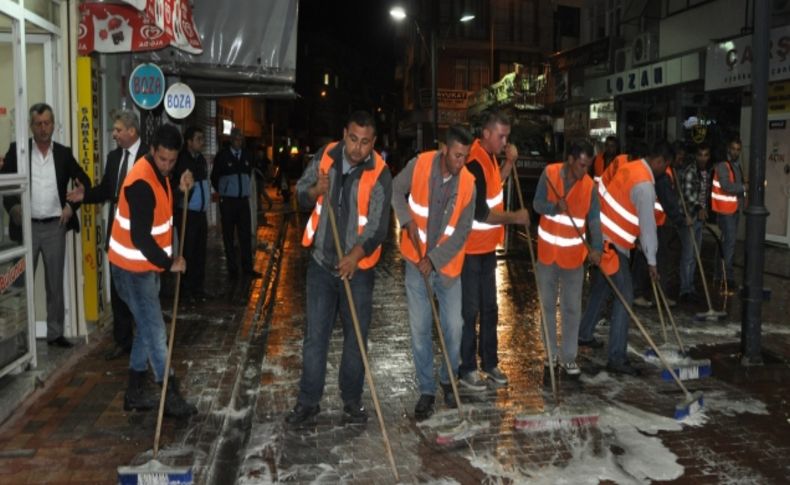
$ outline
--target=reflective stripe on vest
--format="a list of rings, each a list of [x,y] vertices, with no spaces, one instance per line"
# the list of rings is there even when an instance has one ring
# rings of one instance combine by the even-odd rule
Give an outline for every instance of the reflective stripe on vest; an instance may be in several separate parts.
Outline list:
[[[591,178],[585,174],[583,178],[575,183],[569,192],[564,197],[568,207],[568,213],[541,216],[538,231],[538,258],[540,262],[546,265],[556,264],[563,269],[572,269],[577,268],[582,264],[587,255],[587,250],[584,244],[586,218],[590,208],[592,195],[595,184]],[[565,165],[561,162],[548,165],[544,172],[546,178],[556,190],[560,192],[561,197],[564,193],[565,188],[560,169]],[[547,194],[547,200],[556,204],[559,200],[558,195],[549,187]],[[576,228],[582,233],[581,238]]]
[[[661,226],[665,224],[667,216],[660,202],[657,199],[654,205],[654,214],[657,226]]]
[[[173,226],[172,203],[172,194],[169,181],[166,177],[166,189],[158,180],[156,170],[149,161],[141,159],[140,163],[136,163],[125,179],[122,188],[119,192],[119,198],[109,242],[108,258],[112,264],[131,272],[146,272],[150,271],[161,272],[165,270],[150,262],[134,244],[131,235],[130,207],[124,190],[135,182],[142,181],[149,185],[153,192],[155,201],[152,225],[150,233],[160,248],[170,257],[172,256],[172,230]]]
[[[725,214],[732,214],[736,212],[738,208],[738,197],[724,190],[719,181],[718,170],[714,170],[714,175],[712,183],[711,198],[711,207],[714,212]],[[725,162],[727,168],[730,182],[734,183],[735,180],[733,171],[729,163]]]
[[[423,152],[418,156],[414,166],[409,197],[409,207],[412,220],[417,226],[420,242],[420,248],[415,248],[406,229],[401,230],[400,248],[404,258],[415,264],[426,254],[430,196],[430,178],[436,151]],[[474,177],[464,166],[459,173],[458,187],[453,203],[453,211],[437,242],[438,247],[454,234],[456,226],[465,207],[471,202],[475,184]],[[460,276],[465,255],[465,250],[461,250],[444,266],[436,270],[441,274],[451,279]]]
[[[599,187],[599,193],[601,197],[601,221],[603,232],[612,242],[621,247],[628,249],[633,248],[636,240],[640,233],[638,212],[631,199],[631,191],[635,185],[645,182],[654,183],[652,175],[642,160],[636,160],[620,166],[617,172],[610,182],[601,191],[602,183]]]
[[[475,139],[471,147],[468,162],[477,161],[480,165],[484,175],[486,187],[486,201],[489,209],[504,210],[502,183],[499,167],[495,157],[487,153],[480,143],[480,139]],[[473,219],[472,227],[465,250],[467,254],[482,254],[495,251],[497,247],[504,239],[504,227],[500,224],[490,224]]]
[[[368,215],[370,199],[370,195],[382,171],[386,168],[386,164],[378,153],[373,151],[374,169],[363,169],[358,182],[357,193],[357,234],[362,234],[368,222]],[[301,244],[306,248],[312,245],[321,219],[323,196],[318,196],[316,204],[306,225]],[[338,142],[332,142],[325,147],[319,165],[319,170],[325,173],[329,173],[335,161],[329,153],[336,147]],[[359,269],[370,269],[378,262],[381,252],[380,244],[370,255],[361,259],[358,264]]]

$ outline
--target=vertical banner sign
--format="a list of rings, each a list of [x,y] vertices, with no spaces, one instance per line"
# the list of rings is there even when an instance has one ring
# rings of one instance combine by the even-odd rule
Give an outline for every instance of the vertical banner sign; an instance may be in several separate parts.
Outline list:
[[[94,165],[95,160],[94,148],[92,74],[92,59],[88,56],[80,56],[77,60],[77,91],[79,163],[94,185],[97,180]],[[82,261],[84,280],[84,293],[85,319],[89,321],[97,321],[99,317],[99,301],[98,266],[96,233],[97,206],[93,204],[83,204],[80,211],[81,215]]]

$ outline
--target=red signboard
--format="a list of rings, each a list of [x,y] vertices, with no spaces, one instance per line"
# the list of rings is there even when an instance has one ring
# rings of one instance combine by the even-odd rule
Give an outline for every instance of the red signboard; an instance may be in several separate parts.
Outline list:
[[[199,54],[203,51],[198,34],[195,27],[190,6],[186,0],[145,0],[146,5],[145,10],[147,16],[153,24],[161,29],[174,40],[174,46],[191,53]],[[142,0],[125,0],[135,4],[143,3]]]
[[[99,3],[82,3],[80,7],[81,18],[79,27],[78,48],[79,55],[86,55],[94,51],[108,53],[156,50],[171,46],[186,50],[192,53],[201,53],[202,49],[194,29],[189,30],[194,36],[193,40],[197,40],[196,47],[191,40],[185,44],[180,42],[165,30],[155,26],[144,11],[138,11],[134,7],[127,5]],[[188,17],[188,22],[192,22],[191,12]]]

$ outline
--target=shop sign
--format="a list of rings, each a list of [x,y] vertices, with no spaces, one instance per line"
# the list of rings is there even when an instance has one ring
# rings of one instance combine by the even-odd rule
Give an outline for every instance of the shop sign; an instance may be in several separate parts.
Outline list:
[[[95,73],[92,64],[92,57],[81,56],[77,58],[77,101],[78,123],[78,162],[94,184],[100,178],[96,171],[98,159],[96,151],[98,145],[97,128],[94,122],[97,109],[93,81]],[[82,204],[80,212],[82,252],[83,294],[84,299],[85,319],[89,321],[99,321],[102,298],[101,262],[99,249],[99,240],[102,230],[98,206],[94,204]]]
[[[728,41],[710,45],[707,48],[705,72],[705,91],[744,86],[752,84],[751,73],[753,57],[752,36],[748,35]],[[790,79],[790,25],[772,29],[770,34],[769,55],[769,81],[776,81]]]
[[[468,91],[464,90],[437,89],[437,100],[439,108],[452,109],[466,109],[469,97],[472,93]],[[430,89],[420,89],[420,105],[424,108],[431,108],[431,93]]]
[[[132,98],[136,105],[143,109],[154,109],[161,103],[164,96],[165,84],[165,78],[163,73],[157,65],[150,63],[145,63],[137,66],[133,71],[129,80],[129,91]]]
[[[790,113],[790,82],[782,82],[770,84],[768,90],[768,106],[769,114],[785,114]]]
[[[592,99],[598,99],[649,90],[692,81],[699,79],[699,53],[693,53],[679,57],[651,64],[605,77],[590,79],[585,82],[585,94]]]
[[[170,117],[176,119],[182,119],[187,117],[193,111],[195,104],[195,96],[190,87],[183,83],[175,83],[168,88],[166,93],[164,102],[165,106],[165,110]]]
[[[77,47],[80,55],[87,55],[93,52],[111,53],[159,50],[171,46],[197,54],[203,52],[192,22],[191,12],[188,16],[191,26],[174,29],[170,25],[170,30],[157,26],[154,19],[148,16],[145,11],[138,10],[129,5],[102,3],[81,3],[80,8],[80,18]],[[172,21],[175,15],[165,16]],[[183,17],[179,22],[184,24]]]

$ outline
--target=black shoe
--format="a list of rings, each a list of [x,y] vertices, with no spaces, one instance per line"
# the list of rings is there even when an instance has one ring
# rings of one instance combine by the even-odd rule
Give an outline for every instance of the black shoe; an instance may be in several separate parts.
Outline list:
[[[64,348],[72,348],[74,345],[62,336],[61,336],[57,338],[56,339],[47,341],[48,346],[56,346]]]
[[[297,403],[294,407],[288,414],[285,419],[286,423],[293,425],[298,425],[302,424],[316,416],[320,411],[320,405],[312,406],[304,406],[300,403]]]
[[[193,405],[187,402],[180,393],[177,379],[172,375],[168,380],[168,386],[165,400],[164,415],[180,419],[185,418],[197,413],[197,408]]]
[[[579,339],[578,342],[578,346],[581,347],[586,347],[594,349],[602,348],[604,344],[600,341],[595,339],[595,338],[590,339],[592,340],[585,340]]]
[[[451,409],[456,409],[458,406],[451,384],[447,383],[448,384],[441,383],[441,387],[443,392],[444,400],[446,406]]]
[[[345,404],[343,408],[343,422],[349,424],[365,424],[368,419],[368,413],[364,406],[358,401],[353,401]]]
[[[247,270],[249,271],[245,271],[245,276],[252,279],[259,279],[263,276],[260,272],[253,270]]]
[[[426,419],[430,417],[434,412],[434,407],[435,397],[432,395],[422,394],[419,399],[416,405],[414,411],[416,421],[421,421]]]
[[[611,373],[615,374],[624,375],[634,376],[635,377],[641,375],[641,371],[630,364],[631,363],[627,361],[619,364],[607,363],[606,370]]]
[[[117,345],[115,345],[112,349],[105,354],[105,360],[110,361],[118,358],[130,353],[131,349],[126,347],[122,347]]]
[[[153,409],[159,401],[149,394],[146,388],[145,383],[147,372],[140,372],[129,369],[129,384],[124,396],[124,405],[123,407],[125,411],[145,411]]]

